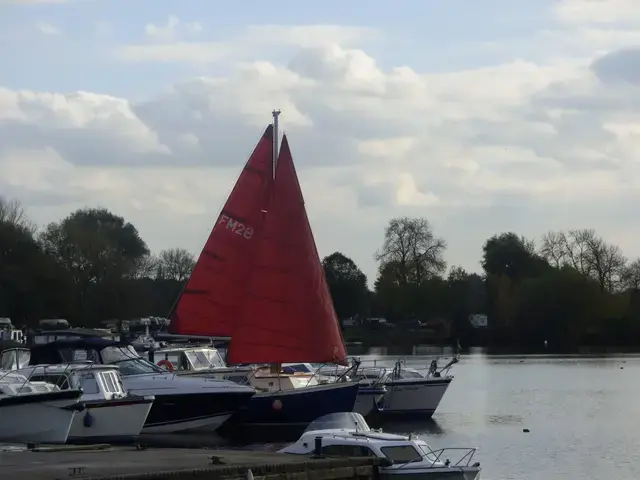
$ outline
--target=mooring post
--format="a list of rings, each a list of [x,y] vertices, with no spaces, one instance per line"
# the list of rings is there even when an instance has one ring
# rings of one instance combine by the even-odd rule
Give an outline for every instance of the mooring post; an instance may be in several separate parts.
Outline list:
[[[314,448],[314,455],[319,456],[322,454],[322,438],[321,436],[317,436],[315,437]]]

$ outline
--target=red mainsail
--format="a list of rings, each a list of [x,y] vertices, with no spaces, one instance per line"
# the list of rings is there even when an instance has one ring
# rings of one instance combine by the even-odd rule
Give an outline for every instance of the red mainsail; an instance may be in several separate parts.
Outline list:
[[[257,239],[251,247],[257,249],[251,259],[253,265],[251,274],[248,278],[246,294],[240,310],[227,355],[227,361],[231,364],[247,363],[328,362],[347,364],[347,356],[338,321],[333,305],[308,219],[300,186],[287,140],[284,136],[277,164],[271,204]]]
[[[207,240],[189,280],[170,314],[170,333],[185,335],[220,336],[224,337],[231,336],[246,293],[247,282],[254,264],[252,254],[255,250],[273,184],[273,126],[269,125],[263,134],[238,179]]]

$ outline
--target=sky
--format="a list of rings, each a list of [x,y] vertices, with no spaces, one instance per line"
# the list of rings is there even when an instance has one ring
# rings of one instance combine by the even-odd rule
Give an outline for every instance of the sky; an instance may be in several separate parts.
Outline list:
[[[102,206],[134,223],[152,251],[180,246],[198,255],[245,161],[276,109],[281,109],[280,126],[289,139],[321,257],[337,250],[352,258],[373,282],[377,267],[373,254],[382,246],[385,225],[395,216],[427,217],[436,235],[447,239],[447,263],[479,272],[483,242],[493,234],[508,231],[539,239],[547,230],[593,228],[632,259],[640,255],[638,208],[640,195],[640,11],[635,0],[414,0],[290,1],[117,0],[0,0],[0,195],[19,199],[39,226],[59,220],[76,208]]]

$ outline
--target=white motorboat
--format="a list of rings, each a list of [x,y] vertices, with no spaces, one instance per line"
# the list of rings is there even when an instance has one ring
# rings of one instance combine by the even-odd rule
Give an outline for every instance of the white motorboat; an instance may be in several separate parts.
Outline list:
[[[448,373],[452,366],[459,361],[457,356],[451,359],[445,366],[439,367],[437,358],[433,359],[427,371],[421,371],[417,369],[407,367],[403,361],[398,360],[391,372],[382,367],[360,366],[350,377],[354,380],[359,381],[361,385],[385,385],[387,393],[384,398],[384,408],[379,411],[386,416],[415,416],[423,418],[430,418],[436,410],[454,377]],[[320,371],[323,375],[340,374],[341,370],[336,371],[324,366]]]
[[[446,448],[433,450],[423,439],[418,437],[398,435],[370,429],[363,417],[356,413],[337,413],[324,416],[318,419],[309,426],[297,442],[279,451],[279,453],[302,455],[318,455],[330,457],[377,457],[385,460],[386,466],[380,467],[380,478],[388,480],[392,478],[401,479],[450,480],[479,480],[481,470],[479,462],[472,463],[476,448]]]
[[[0,442],[13,443],[66,443],[72,424],[78,410],[83,410],[83,405],[79,401],[83,391],[76,389],[72,389],[64,391],[53,391],[30,383],[26,377],[13,372],[0,371],[0,415],[2,419],[0,423]]]
[[[74,337],[72,329],[67,332],[67,338],[31,346],[30,361],[31,365],[44,364],[64,364],[91,361],[97,364],[106,364],[118,366],[125,390],[134,395],[156,397],[141,433],[169,433],[190,431],[213,432],[229,419],[233,413],[245,406],[255,394],[255,389],[224,380],[201,378],[187,378],[173,374],[140,357],[133,347],[116,342],[112,340],[81,335]]]
[[[83,393],[81,400],[87,409],[82,414],[75,417],[66,443],[131,443],[140,435],[154,400],[154,396],[140,396],[130,395],[123,386],[118,367],[114,365],[84,364],[72,364],[46,365],[34,366],[18,371],[34,383],[38,382],[57,390],[82,389]]]

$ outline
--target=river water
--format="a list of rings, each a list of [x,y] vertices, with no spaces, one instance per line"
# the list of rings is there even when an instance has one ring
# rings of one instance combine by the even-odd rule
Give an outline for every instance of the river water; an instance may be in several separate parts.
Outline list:
[[[385,423],[384,431],[424,434],[433,449],[454,446],[479,448],[473,460],[480,461],[483,468],[481,478],[489,480],[542,480],[569,479],[592,480],[640,479],[640,355],[594,356],[563,356],[541,355],[517,356],[494,356],[472,354],[462,356],[451,372],[455,377],[431,421]],[[413,356],[405,357],[407,366],[424,367],[433,357]],[[362,360],[376,358],[379,364],[393,365],[397,357],[374,355],[361,356]]]

